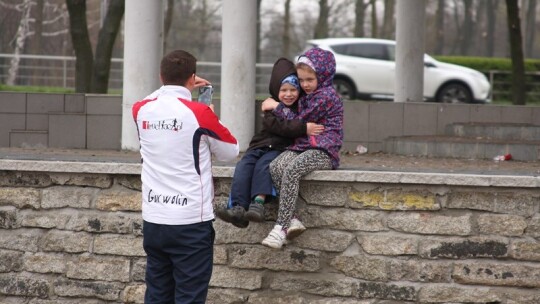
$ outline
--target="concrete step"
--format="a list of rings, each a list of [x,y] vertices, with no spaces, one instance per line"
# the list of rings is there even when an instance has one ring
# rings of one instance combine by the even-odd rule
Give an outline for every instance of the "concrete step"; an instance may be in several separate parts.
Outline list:
[[[497,155],[511,154],[513,160],[530,161],[536,161],[540,160],[540,140],[533,141],[517,140],[502,140],[482,138],[474,138],[455,136],[405,136],[401,137],[390,137],[385,140],[383,150],[387,153],[401,155],[411,155],[429,157],[462,158],[473,159],[492,159]]]
[[[540,140],[540,126],[529,124],[507,123],[452,123],[454,124],[447,125],[445,129],[445,134],[451,136],[458,136],[476,138],[480,138],[504,140],[522,140],[531,141]]]

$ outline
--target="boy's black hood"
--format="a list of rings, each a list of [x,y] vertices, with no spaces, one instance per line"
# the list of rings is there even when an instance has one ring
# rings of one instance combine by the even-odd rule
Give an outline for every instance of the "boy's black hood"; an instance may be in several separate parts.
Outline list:
[[[271,75],[269,86],[269,92],[273,99],[279,102],[279,92],[283,79],[292,74],[296,74],[296,70],[295,66],[293,62],[286,58],[280,57],[274,64]]]

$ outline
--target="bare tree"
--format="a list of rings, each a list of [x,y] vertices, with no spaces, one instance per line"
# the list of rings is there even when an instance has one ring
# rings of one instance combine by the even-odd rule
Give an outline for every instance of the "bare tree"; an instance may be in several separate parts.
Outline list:
[[[364,0],[356,0],[355,3],[355,19],[354,36],[357,37],[364,37],[365,35],[365,29],[364,25],[365,19],[365,12],[368,6],[369,5],[370,5],[373,0],[368,0],[365,4]]]
[[[395,31],[395,0],[384,0],[384,14],[381,33],[381,38],[392,39],[394,35]]]
[[[436,22],[435,29],[436,43],[435,54],[441,55],[443,52],[445,44],[444,26],[445,16],[445,0],[438,0],[437,8],[436,13]]]
[[[536,32],[536,16],[537,0],[529,0],[527,12],[526,16],[525,41],[525,53],[527,57],[533,57],[533,49],[535,40]]]
[[[461,28],[460,43],[460,55],[467,55],[469,51],[474,34],[473,32],[475,28],[474,24],[473,15],[473,10],[474,4],[473,0],[463,0],[464,6],[464,13],[463,24]]]
[[[166,54],[167,51],[167,43],[168,39],[167,38],[169,34],[172,22],[173,15],[174,9],[174,0],[167,0],[167,4],[165,12],[164,21],[164,34],[163,45],[163,49]]]
[[[315,39],[320,38],[324,38],[328,37],[329,27],[328,28],[328,23],[329,9],[328,0],[319,0],[319,14],[318,21],[315,27],[315,31],[314,36]]]
[[[30,0],[24,0],[22,4],[14,6],[22,14],[18,29],[16,34],[15,41],[15,45],[14,56],[11,60],[7,78],[6,80],[6,84],[11,85],[15,85],[15,81],[19,68],[20,59],[20,55],[25,45],[26,39],[29,35],[30,30],[29,26],[30,18],[30,14],[32,3]]]
[[[523,105],[526,103],[525,98],[525,78],[524,67],[523,46],[521,32],[521,28],[519,12],[518,0],[506,0],[508,28],[512,63],[512,99],[514,105]]]
[[[120,29],[121,22],[125,11],[125,0],[110,0],[105,19],[102,27],[99,32],[92,75],[91,93],[107,93],[110,72],[110,68],[113,48],[115,40]]]
[[[376,1],[371,1],[371,37],[378,37],[378,23],[377,12]]]
[[[282,41],[283,39],[283,44],[282,55],[288,57],[290,54],[291,43],[290,40],[290,4],[291,0],[286,0],[284,6],[284,23]]]
[[[499,0],[486,0],[487,2],[486,9],[487,21],[486,38],[485,55],[493,58],[495,51],[495,38],[496,22]]]

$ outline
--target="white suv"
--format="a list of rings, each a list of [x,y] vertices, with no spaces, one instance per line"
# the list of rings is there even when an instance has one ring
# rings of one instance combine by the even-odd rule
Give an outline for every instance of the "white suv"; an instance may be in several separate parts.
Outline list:
[[[383,100],[393,100],[395,76],[395,42],[390,40],[363,38],[326,38],[307,41],[307,48],[318,46],[334,53],[336,61],[336,74],[334,80],[334,85],[341,96],[346,99]],[[423,94],[426,101],[433,101],[447,103],[481,103],[490,102],[490,84],[485,75],[475,70],[457,65],[439,62],[428,55],[424,55],[424,79]]]

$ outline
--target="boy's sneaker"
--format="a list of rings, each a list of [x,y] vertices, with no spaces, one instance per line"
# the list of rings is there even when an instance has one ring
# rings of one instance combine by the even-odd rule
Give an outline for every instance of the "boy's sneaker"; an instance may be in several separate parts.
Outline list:
[[[252,202],[254,203],[251,203],[248,210],[245,214],[245,218],[250,221],[257,222],[263,222],[265,221],[264,210],[264,205],[256,202]]]
[[[244,228],[248,227],[249,223],[249,221],[244,218],[245,210],[243,207],[236,205],[238,206],[233,206],[232,208],[222,209],[217,210],[216,213],[217,217],[221,219],[226,222],[230,223],[239,228]]]
[[[280,249],[287,242],[286,239],[286,232],[283,230],[281,225],[275,225],[271,232],[269,234],[261,243],[266,246],[277,249]]]
[[[296,237],[303,233],[306,229],[306,228],[301,222],[301,221],[296,218],[293,218],[287,231],[286,238],[289,240],[291,240]]]

